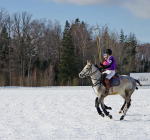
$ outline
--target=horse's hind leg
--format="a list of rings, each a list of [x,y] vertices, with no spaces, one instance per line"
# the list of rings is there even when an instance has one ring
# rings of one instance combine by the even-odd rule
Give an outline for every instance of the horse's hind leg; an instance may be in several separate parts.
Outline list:
[[[125,91],[126,95],[126,105],[125,103],[126,107],[125,105],[123,109],[124,114],[121,116],[120,120],[123,120],[128,110],[131,105],[131,98],[130,100],[131,95],[134,91],[134,89],[131,93],[130,91]]]
[[[128,110],[131,105],[131,98],[128,103],[127,101],[127,103],[123,110],[124,114],[121,116],[120,120],[123,120]]]
[[[126,101],[124,101],[124,103],[119,112],[119,113],[123,113],[121,112],[123,111],[126,104]]]
[[[123,107],[123,114],[124,112],[127,108],[128,110],[131,105],[131,98],[130,100],[127,104],[126,102],[124,109]]]
[[[99,106],[98,100],[98,96],[95,100],[95,106],[99,115],[102,115],[100,116],[104,117],[104,115],[101,110]]]

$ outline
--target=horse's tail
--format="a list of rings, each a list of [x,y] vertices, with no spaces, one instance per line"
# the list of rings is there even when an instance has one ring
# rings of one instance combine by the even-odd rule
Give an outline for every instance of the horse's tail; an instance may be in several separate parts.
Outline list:
[[[140,82],[138,81],[140,80],[134,79],[136,82],[137,84],[138,82],[139,86],[142,86]],[[135,88],[138,90],[138,87]]]

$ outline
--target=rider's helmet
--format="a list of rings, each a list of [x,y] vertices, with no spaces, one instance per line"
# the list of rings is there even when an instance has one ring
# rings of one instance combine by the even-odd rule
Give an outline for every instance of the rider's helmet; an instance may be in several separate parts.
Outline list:
[[[112,55],[112,50],[111,49],[107,49],[105,53],[109,55]]]

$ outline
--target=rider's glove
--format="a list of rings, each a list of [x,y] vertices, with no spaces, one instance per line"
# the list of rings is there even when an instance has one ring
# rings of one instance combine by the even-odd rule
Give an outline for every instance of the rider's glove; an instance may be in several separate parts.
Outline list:
[[[100,65],[102,68],[104,66],[101,62]]]

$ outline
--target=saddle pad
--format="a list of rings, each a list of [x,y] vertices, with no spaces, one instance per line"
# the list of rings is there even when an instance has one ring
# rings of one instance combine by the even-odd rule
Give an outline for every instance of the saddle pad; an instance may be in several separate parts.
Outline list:
[[[120,84],[120,80],[118,75],[115,75],[114,77],[110,79],[110,87],[115,86],[119,86]]]
[[[109,85],[110,87],[115,86],[119,86],[120,84],[120,80],[118,75],[116,74],[108,81],[110,82]],[[102,84],[106,87],[105,81],[104,80],[107,75],[108,74],[103,74],[102,77]]]

